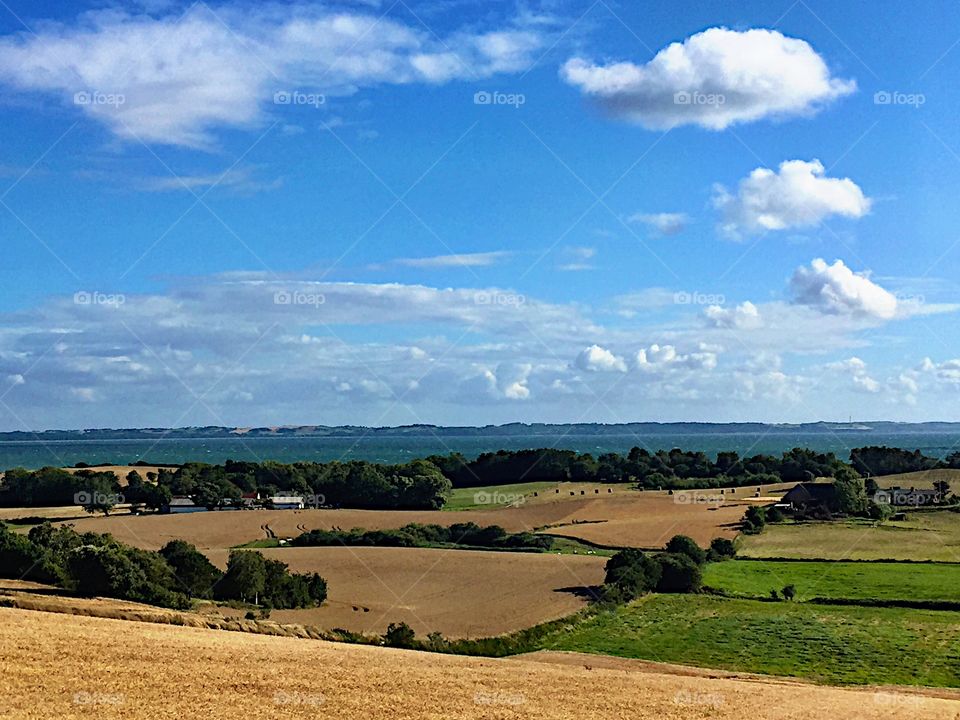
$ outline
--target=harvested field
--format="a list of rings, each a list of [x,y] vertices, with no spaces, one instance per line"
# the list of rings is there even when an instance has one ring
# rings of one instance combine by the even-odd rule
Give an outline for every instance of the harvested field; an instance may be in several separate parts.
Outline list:
[[[89,517],[80,506],[69,506],[41,507],[10,507],[0,508],[0,521],[13,520],[24,518],[44,518],[52,520],[81,519]]]
[[[658,548],[676,533],[688,534],[705,547],[716,536],[732,538],[739,532],[737,526],[755,490],[741,489],[736,496],[720,496],[718,491],[689,491],[671,496],[663,492],[622,492],[603,497],[576,496],[550,502],[529,503],[516,507],[464,512],[428,511],[318,510],[262,510],[147,516],[119,516],[88,518],[74,523],[78,531],[109,532],[122,541],[148,549],[157,549],[172,539],[185,539],[204,549],[226,548],[269,537],[293,537],[308,529],[392,529],[411,523],[434,523],[445,526],[468,521],[483,525],[499,524],[510,532],[537,530],[608,546]]]
[[[960,470],[954,469],[932,469],[934,470],[919,471],[892,475],[880,476],[874,478],[878,485],[883,488],[896,487],[902,487],[931,488],[935,481],[946,481],[952,485],[954,492],[960,491]]]
[[[322,608],[273,611],[269,619],[282,623],[296,623],[329,629],[338,627],[357,632],[383,634],[390,622],[405,621],[421,636],[437,630],[448,637],[484,637],[506,633],[572,614],[586,605],[585,588],[602,583],[606,558],[566,555],[403,548],[343,547],[260,549],[266,558],[284,561],[295,572],[318,572],[328,581],[330,596]],[[212,561],[223,569],[226,565],[227,550],[207,552]]]
[[[923,561],[960,562],[960,514],[946,510],[926,511],[908,511],[905,521],[886,521],[882,523],[849,520],[841,521],[767,525],[763,533],[744,537],[740,554],[748,557],[761,558],[778,558],[874,560],[885,559]]]
[[[216,720],[241,717],[252,720],[275,717],[463,720],[467,718],[520,717],[543,720],[589,717],[683,720],[690,718],[834,718],[841,717],[952,720],[960,710],[960,702],[887,689],[881,691],[841,689],[767,679],[727,679],[680,676],[646,669],[568,666],[528,659],[490,660],[188,628],[0,609],[0,664],[6,684],[0,699],[0,716],[14,720],[87,717],[161,720],[188,716]]]

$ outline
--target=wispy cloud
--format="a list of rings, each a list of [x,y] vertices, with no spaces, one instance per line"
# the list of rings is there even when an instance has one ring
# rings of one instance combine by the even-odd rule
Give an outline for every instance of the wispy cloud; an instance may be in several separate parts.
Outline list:
[[[306,107],[321,108],[327,96],[350,95],[360,88],[384,84],[439,83],[521,71],[530,65],[544,41],[541,31],[504,22],[488,30],[461,30],[440,38],[420,24],[360,11],[334,11],[318,6],[269,4],[259,8],[239,8],[196,3],[182,16],[178,13],[153,16],[117,10],[87,13],[72,24],[45,23],[35,33],[0,36],[0,81],[8,91],[42,92],[102,123],[121,139],[205,148],[215,145],[215,132],[222,128],[251,128],[265,124],[268,118]]]
[[[392,265],[422,269],[471,268],[492,266],[508,261],[515,254],[509,251],[493,251],[476,253],[454,254],[413,258],[397,258],[384,263],[367,266],[371,269],[382,270]]]

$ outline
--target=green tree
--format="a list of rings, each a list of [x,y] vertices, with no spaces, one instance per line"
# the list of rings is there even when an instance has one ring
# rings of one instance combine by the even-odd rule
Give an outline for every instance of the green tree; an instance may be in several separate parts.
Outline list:
[[[151,509],[157,511],[168,505],[172,497],[171,489],[165,485],[153,484],[148,484],[143,487],[141,500],[146,507]]]
[[[415,633],[411,627],[403,622],[398,623],[390,623],[384,638],[385,644],[391,647],[402,648],[411,648],[415,646],[416,642]]]
[[[653,558],[636,549],[630,548],[620,551],[609,559],[606,565],[605,588],[604,594],[607,600],[615,602],[626,602],[652,591],[656,588],[661,576],[660,564]]]
[[[134,599],[139,597],[139,592],[147,583],[146,573],[130,560],[119,547],[112,545],[95,546],[91,545],[83,545],[71,551],[68,562],[68,568],[73,587],[80,595]]]
[[[836,472],[834,483],[836,508],[838,512],[854,515],[861,515],[866,514],[869,501],[867,496],[864,479],[853,468],[844,467]]]
[[[698,565],[702,565],[706,560],[706,552],[690,537],[683,535],[677,535],[670,539],[665,548],[668,553],[685,555]]]
[[[708,554],[710,561],[722,561],[736,556],[736,548],[734,542],[725,538],[717,537],[712,540]]]
[[[764,508],[754,505],[748,507],[743,519],[743,532],[746,534],[758,534],[762,532],[766,524],[766,520]]]
[[[686,555],[680,554],[666,554],[659,557],[661,572],[660,580],[656,588],[658,592],[667,593],[694,593],[700,591],[702,583],[702,575],[700,567]]]
[[[229,555],[226,573],[218,584],[215,593],[220,597],[245,601],[249,598],[253,598],[254,604],[258,603],[260,594],[264,592],[267,575],[266,562],[263,555],[255,551],[233,550]]]
[[[176,578],[177,585],[190,597],[205,598],[211,598],[214,588],[223,576],[223,573],[212,564],[207,557],[197,550],[195,546],[182,540],[173,540],[168,543],[159,551],[161,555],[171,567]]]

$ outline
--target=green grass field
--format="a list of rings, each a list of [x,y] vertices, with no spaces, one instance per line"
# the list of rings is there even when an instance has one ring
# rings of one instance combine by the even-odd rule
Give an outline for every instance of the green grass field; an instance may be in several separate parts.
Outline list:
[[[742,537],[741,555],[746,557],[773,558],[829,559],[833,560],[862,559],[929,560],[960,563],[960,513],[945,510],[909,512],[905,521],[889,521],[881,523],[857,520],[812,523],[768,525],[762,534]]]
[[[652,595],[623,608],[602,613],[571,629],[548,636],[543,643],[544,649],[586,652],[739,671],[800,677],[824,683],[847,684],[897,684],[960,687],[960,613],[884,608],[845,607],[719,598],[701,595]]]
[[[575,492],[579,497],[579,490],[586,490],[589,496],[594,494],[594,490],[599,488],[605,495],[607,488],[619,486],[601,483],[573,482],[556,483],[550,482],[531,482],[525,483],[454,489],[443,509],[456,511],[493,509],[533,501],[535,493],[539,493],[542,500],[569,499],[569,492]],[[558,487],[562,490],[560,494],[553,493]]]
[[[491,509],[525,502],[527,496],[532,496],[534,492],[539,492],[556,487],[556,483],[542,482],[525,483],[471,488],[460,488],[454,489],[443,508],[445,510],[456,510]]]
[[[941,600],[960,602],[960,565],[933,565],[898,563],[812,562],[736,560],[709,564],[704,571],[704,584],[724,591],[729,594],[745,597],[767,597],[772,589],[781,590],[785,585],[793,584],[797,590],[796,601],[804,601],[816,597],[821,598],[936,601]]]

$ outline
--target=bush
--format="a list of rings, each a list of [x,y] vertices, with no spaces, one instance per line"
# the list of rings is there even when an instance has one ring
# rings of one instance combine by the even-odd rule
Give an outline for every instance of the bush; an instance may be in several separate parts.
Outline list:
[[[656,588],[657,592],[666,593],[694,593],[700,591],[702,584],[702,575],[700,567],[689,556],[682,554],[666,554],[659,557],[661,576]]]
[[[0,522],[0,577],[29,580],[44,583],[61,584],[66,578],[66,574],[56,562],[51,553],[44,548],[37,546],[26,537],[12,532]]]
[[[383,639],[385,644],[391,647],[402,648],[413,648],[416,644],[415,632],[404,622],[390,624]]]
[[[744,534],[758,534],[762,532],[766,523],[765,509],[759,506],[751,505],[746,511],[742,522]]]
[[[712,540],[708,554],[708,559],[715,562],[730,559],[736,556],[736,548],[734,542],[728,539],[719,537]]]
[[[683,535],[675,535],[667,544],[665,549],[668,553],[684,555],[688,557],[697,565],[702,565],[706,560],[706,552],[690,537]]]
[[[195,546],[182,540],[172,540],[159,551],[161,556],[165,559],[172,569],[178,584],[183,591],[191,597],[208,598],[212,597],[214,588],[223,576],[223,573],[210,562],[207,557],[198,551]]]
[[[609,602],[619,603],[628,602],[655,589],[660,579],[661,572],[659,562],[636,549],[626,549],[619,552],[608,560],[606,567],[605,585],[602,598]]]

